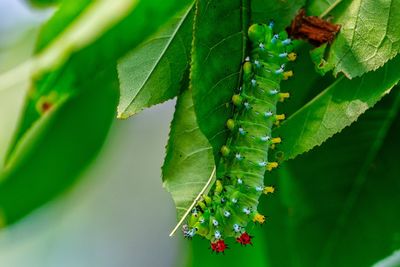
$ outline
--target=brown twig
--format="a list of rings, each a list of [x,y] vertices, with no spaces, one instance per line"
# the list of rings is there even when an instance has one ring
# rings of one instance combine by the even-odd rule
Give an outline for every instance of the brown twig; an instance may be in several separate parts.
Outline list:
[[[331,43],[334,39],[341,26],[337,24],[334,24],[315,16],[306,16],[305,10],[301,9],[292,22],[290,27],[287,30],[292,37],[296,39],[302,39],[307,40],[314,45],[318,46],[324,43]]]

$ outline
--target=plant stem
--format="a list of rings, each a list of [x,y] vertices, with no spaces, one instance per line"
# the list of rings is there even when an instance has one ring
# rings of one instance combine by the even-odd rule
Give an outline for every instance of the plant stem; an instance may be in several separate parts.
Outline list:
[[[336,6],[342,2],[342,0],[336,0],[333,4],[326,9],[319,17],[319,18],[323,18],[324,17],[333,10]]]

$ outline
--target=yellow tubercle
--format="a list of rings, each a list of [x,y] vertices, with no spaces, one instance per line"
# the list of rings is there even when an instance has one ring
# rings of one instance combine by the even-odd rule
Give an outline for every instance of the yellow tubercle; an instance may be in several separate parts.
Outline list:
[[[286,93],[279,93],[279,100],[280,102],[284,102],[284,100],[290,97],[290,95],[287,91]]]
[[[297,57],[297,54],[293,52],[289,53],[287,57],[289,61],[295,61]]]
[[[284,120],[285,119],[285,115],[283,114],[278,114],[280,115],[276,115],[275,118],[277,121]]]
[[[199,222],[197,222],[194,226],[193,228],[197,229],[196,235],[197,234],[201,236],[206,236],[209,232],[209,227],[207,227]]]
[[[252,64],[249,62],[245,62],[243,66],[243,71],[245,75],[250,75],[252,72]]]
[[[232,96],[232,103],[236,106],[240,106],[242,103],[242,97],[238,94],[236,94]]]
[[[227,157],[230,153],[230,149],[225,145],[223,146],[222,146],[220,151],[222,155],[222,156]]]
[[[275,137],[277,138],[272,138],[271,141],[272,145],[273,144],[281,143],[281,138],[279,137]]]
[[[263,193],[267,195],[267,194],[274,193],[275,189],[273,186],[266,186],[265,188],[264,186]]]
[[[253,218],[254,223],[255,222],[259,222],[257,223],[263,224],[265,221],[265,216],[259,213],[256,213]]]
[[[207,209],[206,208],[206,206],[204,202],[202,201],[198,201],[197,205],[203,210]]]
[[[227,128],[232,131],[232,129],[233,131],[235,127],[235,123],[233,119],[228,119],[226,123]]]
[[[220,180],[216,180],[216,183],[215,194],[217,194],[217,195],[221,193],[223,189],[223,186],[221,181]]]
[[[270,162],[266,165],[266,169],[269,171],[272,171],[273,169],[278,167],[278,163],[276,162]]]
[[[283,79],[286,80],[291,77],[293,76],[293,71],[291,70],[289,71],[285,71],[283,74]]]
[[[212,203],[212,199],[208,196],[207,195],[203,195],[202,197],[206,204],[206,205],[210,205]]]

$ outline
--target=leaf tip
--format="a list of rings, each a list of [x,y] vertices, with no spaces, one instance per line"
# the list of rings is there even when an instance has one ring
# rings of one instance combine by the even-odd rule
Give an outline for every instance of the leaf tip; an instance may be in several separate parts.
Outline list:
[[[122,112],[118,110],[117,115],[117,119],[123,119],[123,120],[127,119],[132,115],[134,114],[125,113],[127,112]]]

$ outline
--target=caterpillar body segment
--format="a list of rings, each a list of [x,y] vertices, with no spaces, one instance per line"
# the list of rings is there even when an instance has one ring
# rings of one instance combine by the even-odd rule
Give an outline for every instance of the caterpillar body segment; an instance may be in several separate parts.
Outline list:
[[[292,50],[292,44],[286,32],[274,33],[272,22],[268,25],[262,24],[253,24],[248,31],[248,35],[251,42],[251,53],[242,66],[243,73],[241,90],[232,96],[232,104],[235,108],[233,117],[226,122],[226,126],[230,133],[227,143],[221,147],[221,160],[217,168],[217,181],[207,196],[203,197],[192,211],[184,231],[185,236],[190,238],[196,235],[203,236],[211,241],[211,249],[218,253],[223,252],[227,247],[225,240],[232,237],[242,245],[252,244],[250,235],[246,231],[249,222],[264,224],[266,217],[257,211],[259,197],[263,194],[272,194],[276,189],[270,185],[264,185],[264,175],[266,171],[270,171],[279,166],[277,162],[270,161],[268,154],[269,150],[282,141],[280,137],[272,136],[272,128],[281,120],[285,119],[285,115],[277,113],[277,103],[283,101],[289,97],[289,93],[280,91],[280,83],[293,75],[292,71],[286,69],[287,64],[296,59],[296,54]]]

